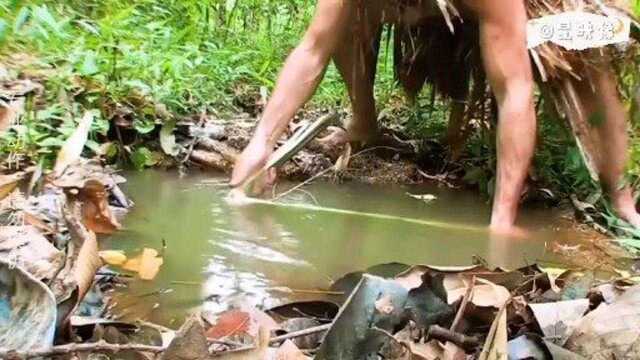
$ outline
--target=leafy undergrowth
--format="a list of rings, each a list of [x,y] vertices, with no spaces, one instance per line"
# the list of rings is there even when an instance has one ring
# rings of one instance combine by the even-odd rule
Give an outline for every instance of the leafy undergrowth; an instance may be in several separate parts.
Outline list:
[[[39,96],[27,97],[25,103],[27,110],[20,128],[4,136],[0,145],[0,156],[16,155],[51,166],[57,149],[75,126],[74,121],[86,110],[95,110],[97,115],[88,145],[95,152],[103,151],[111,162],[132,163],[138,168],[156,164],[161,159],[145,142],[157,140],[160,126],[174,117],[247,113],[255,117],[274,81],[285,56],[298,40],[314,8],[304,1],[290,1],[283,3],[256,1],[184,1],[176,2],[154,1],[138,2],[116,1],[26,1],[22,2],[0,2],[1,80],[30,79],[39,85]],[[313,105],[341,103],[345,99],[344,90],[335,70],[330,69]],[[14,90],[1,93],[2,102],[11,102],[16,94]],[[119,146],[108,146],[109,140],[117,140]]]

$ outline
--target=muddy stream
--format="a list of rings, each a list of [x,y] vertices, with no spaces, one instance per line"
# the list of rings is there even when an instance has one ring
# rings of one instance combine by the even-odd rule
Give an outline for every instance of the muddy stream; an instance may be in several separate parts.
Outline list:
[[[224,200],[228,190],[223,176],[209,173],[193,173],[181,178],[176,172],[148,171],[126,173],[126,190],[136,205],[124,221],[125,229],[101,243],[103,248],[123,250],[128,254],[137,254],[144,247],[162,250],[164,263],[158,276],[152,281],[131,280],[129,286],[117,292],[114,312],[124,319],[144,319],[171,326],[183,321],[186,314],[199,307],[216,312],[226,309],[230,302],[242,297],[255,304],[268,307],[292,300],[317,299],[326,296],[313,291],[328,288],[332,281],[347,273],[383,263],[398,262],[409,264],[469,265],[474,255],[484,258],[492,265],[513,268],[536,262],[559,262],[559,257],[550,250],[553,244],[573,244],[586,235],[572,229],[558,212],[545,208],[525,208],[521,216],[521,224],[531,231],[531,237],[523,240],[492,237],[485,231],[465,230],[469,227],[483,227],[488,223],[490,207],[486,199],[476,193],[430,186],[374,186],[352,183],[339,184],[317,183],[286,197],[288,202],[441,222],[454,227],[441,228],[394,220],[264,205],[253,205],[241,208],[231,207]],[[428,203],[409,197],[406,193],[435,195],[436,199]],[[287,185],[280,185],[278,191],[283,191]]]

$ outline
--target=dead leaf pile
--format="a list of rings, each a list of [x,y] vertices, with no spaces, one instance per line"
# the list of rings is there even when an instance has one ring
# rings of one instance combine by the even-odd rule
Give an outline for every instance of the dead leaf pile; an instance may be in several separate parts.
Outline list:
[[[98,240],[96,234],[110,234],[121,227],[114,213],[123,213],[130,204],[117,185],[125,181],[98,162],[81,158],[93,116],[88,112],[80,121],[78,127],[62,147],[53,171],[48,174],[38,167],[0,176],[0,261],[17,271],[11,274],[29,274],[13,279],[7,275],[2,286],[0,300],[0,316],[4,333],[16,335],[19,329],[47,328],[46,338],[42,331],[26,332],[20,340],[23,345],[45,340],[42,345],[46,347],[53,344],[55,331],[55,342],[63,342],[69,338],[72,328],[70,320],[75,311],[80,308],[86,294],[93,290],[97,272],[104,265],[98,253]],[[46,293],[51,295],[53,302],[40,301],[38,310],[29,310],[15,300],[25,298],[27,289],[46,289]],[[14,348],[16,339],[11,340],[9,336],[0,336],[0,348]],[[54,314],[52,323],[42,325],[42,316],[38,314]]]
[[[559,276],[550,275],[535,265],[512,271],[476,266],[447,268],[421,265],[384,264],[364,271],[347,275],[336,282],[332,288],[346,290],[348,294],[337,313],[328,311],[320,317],[316,311],[305,312],[313,302],[288,304],[263,312],[253,308],[236,308],[217,315],[207,315],[198,337],[207,338],[210,347],[194,358],[245,359],[350,359],[483,359],[569,359],[598,358],[634,359],[639,357],[640,339],[640,286],[626,286],[611,303],[606,303],[600,289],[606,289],[601,279],[598,285],[588,272],[565,271]],[[292,323],[293,316],[297,325],[293,331],[286,330]],[[312,308],[322,308],[320,298]],[[368,274],[368,270],[377,274],[382,276]]]

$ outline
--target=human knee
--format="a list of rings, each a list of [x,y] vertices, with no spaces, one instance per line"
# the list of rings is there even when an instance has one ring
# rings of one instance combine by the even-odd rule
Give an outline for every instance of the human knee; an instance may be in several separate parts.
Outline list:
[[[533,81],[524,77],[507,78],[503,84],[497,86],[501,90],[495,94],[498,101],[499,107],[507,109],[511,111],[519,111],[528,110],[533,105],[534,87]]]

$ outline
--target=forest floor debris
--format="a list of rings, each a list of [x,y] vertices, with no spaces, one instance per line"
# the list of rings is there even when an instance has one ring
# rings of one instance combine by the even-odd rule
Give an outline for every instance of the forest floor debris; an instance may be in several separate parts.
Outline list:
[[[194,314],[176,331],[148,323],[127,323],[99,318],[71,317],[72,342],[64,345],[12,350],[0,349],[0,358],[23,359],[54,355],[61,359],[77,354],[145,354],[163,359],[392,359],[592,359],[599,358],[634,359],[638,357],[639,339],[637,321],[640,317],[640,278],[618,279],[616,274],[599,274],[597,281],[589,271],[566,270],[555,276],[536,264],[515,270],[490,269],[482,265],[455,267],[412,266],[394,263],[379,265],[358,273],[348,274],[335,282],[333,287],[348,290],[346,295],[292,303],[261,310],[240,302],[233,308],[218,314]]]

